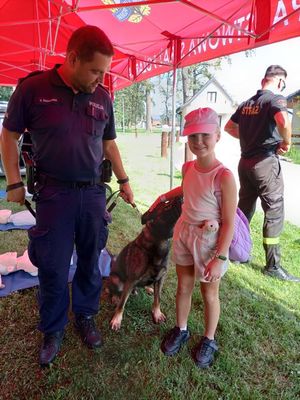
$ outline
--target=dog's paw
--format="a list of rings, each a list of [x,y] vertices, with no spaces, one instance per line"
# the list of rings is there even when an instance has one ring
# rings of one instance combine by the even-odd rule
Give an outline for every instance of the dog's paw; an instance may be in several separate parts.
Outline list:
[[[112,330],[116,331],[120,329],[122,320],[122,315],[120,314],[115,314],[110,322],[110,326]]]
[[[152,314],[153,322],[156,324],[160,324],[166,321],[166,316],[162,313],[160,309],[154,309],[153,311],[152,309]]]

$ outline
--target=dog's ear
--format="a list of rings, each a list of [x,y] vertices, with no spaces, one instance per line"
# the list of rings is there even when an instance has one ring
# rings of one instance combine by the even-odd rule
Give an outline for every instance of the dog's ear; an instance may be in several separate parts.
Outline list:
[[[141,224],[144,225],[148,222],[151,221],[153,221],[155,219],[157,212],[156,213],[157,206],[151,211],[146,211],[141,217]]]
[[[144,225],[145,225],[150,218],[150,216],[151,212],[149,210],[145,212],[141,217],[141,224]]]

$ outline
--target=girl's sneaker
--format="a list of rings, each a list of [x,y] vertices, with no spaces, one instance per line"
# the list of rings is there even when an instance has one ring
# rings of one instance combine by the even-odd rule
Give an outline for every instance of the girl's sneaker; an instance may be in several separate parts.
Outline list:
[[[203,336],[200,341],[198,345],[194,348],[193,353],[193,357],[197,366],[200,368],[207,368],[211,366],[214,360],[214,355],[218,348],[216,341]]]
[[[170,330],[166,335],[162,342],[161,347],[162,352],[166,355],[171,356],[177,354],[183,344],[187,342],[187,341],[190,337],[190,332],[187,328],[187,330],[180,330],[180,328],[176,326]]]

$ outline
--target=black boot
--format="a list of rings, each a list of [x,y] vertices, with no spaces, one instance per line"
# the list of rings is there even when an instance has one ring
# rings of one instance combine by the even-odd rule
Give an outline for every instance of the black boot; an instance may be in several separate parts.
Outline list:
[[[296,282],[300,282],[300,278],[288,273],[284,268],[275,266],[273,267],[265,267],[264,271],[262,272],[266,275],[277,278],[281,280],[288,281]]]
[[[89,348],[96,349],[94,348],[99,348],[103,344],[101,335],[100,333],[95,326],[94,317],[91,315],[88,316],[79,314],[75,316],[75,326],[79,332],[82,340],[85,345]]]
[[[59,331],[49,334],[45,334],[44,337],[42,346],[40,352],[40,357],[39,362],[41,367],[46,367],[50,365],[54,360],[60,349],[61,345],[64,335],[64,331],[62,330],[63,331]]]

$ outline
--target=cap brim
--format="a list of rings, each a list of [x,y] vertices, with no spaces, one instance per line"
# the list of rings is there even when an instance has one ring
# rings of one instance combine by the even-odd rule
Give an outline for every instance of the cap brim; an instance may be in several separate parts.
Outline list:
[[[190,125],[184,128],[182,135],[183,136],[187,136],[192,134],[203,133],[213,134],[216,133],[218,126],[215,124],[193,124],[195,125]]]

